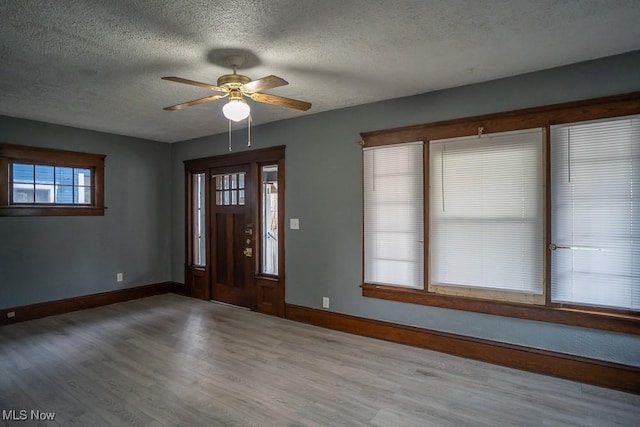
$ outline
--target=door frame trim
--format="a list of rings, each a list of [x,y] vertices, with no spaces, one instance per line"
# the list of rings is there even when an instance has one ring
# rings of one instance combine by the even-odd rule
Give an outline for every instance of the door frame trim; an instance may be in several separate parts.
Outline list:
[[[185,172],[185,285],[187,294],[203,299],[211,299],[212,260],[211,259],[210,212],[207,212],[207,224],[206,267],[191,265],[192,213],[192,175],[198,173],[205,173],[208,178],[212,169],[250,164],[252,174],[252,183],[255,190],[253,195],[256,208],[253,214],[258,237],[255,243],[254,281],[257,311],[284,317],[285,313],[285,203],[285,145],[194,159],[184,161]],[[278,277],[260,276],[261,244],[260,238],[262,204],[261,197],[260,167],[269,164],[278,164]],[[206,179],[205,184],[205,206],[209,207],[211,194],[210,179]],[[260,298],[268,295],[273,301],[261,303]],[[207,280],[202,280],[205,275]],[[197,278],[191,276],[195,274]]]
[[[239,152],[220,155],[194,159],[184,161],[186,171],[195,171],[218,167],[233,166],[241,164],[254,163],[261,163],[275,161],[285,158],[285,145],[278,146],[248,151]]]

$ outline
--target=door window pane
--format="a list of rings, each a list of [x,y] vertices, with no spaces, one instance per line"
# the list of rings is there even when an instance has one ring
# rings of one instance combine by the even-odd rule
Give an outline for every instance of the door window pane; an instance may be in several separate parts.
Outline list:
[[[245,172],[237,173],[221,175],[214,175],[213,177],[215,181],[216,194],[215,198],[217,206],[228,206],[245,205],[245,200],[244,196]]]

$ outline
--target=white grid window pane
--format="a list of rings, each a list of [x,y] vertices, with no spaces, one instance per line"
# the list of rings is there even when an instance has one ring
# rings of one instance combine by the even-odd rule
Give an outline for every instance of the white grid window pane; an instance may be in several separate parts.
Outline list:
[[[640,309],[640,194],[638,190],[640,179],[640,116],[634,116],[618,119],[554,126],[552,130],[551,170],[552,192],[552,242],[559,248],[552,252],[552,301],[556,302],[600,306],[636,310]]]
[[[364,282],[369,283],[388,284],[422,289],[424,285],[423,210],[423,142],[363,149],[364,191]]]
[[[446,285],[526,293],[539,295],[543,294],[543,196],[542,173],[542,129],[499,133],[490,135],[434,141],[430,142],[430,206],[431,284]]]

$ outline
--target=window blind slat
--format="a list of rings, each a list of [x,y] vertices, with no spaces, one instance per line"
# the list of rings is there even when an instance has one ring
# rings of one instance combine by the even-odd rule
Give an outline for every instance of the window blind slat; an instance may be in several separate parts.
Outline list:
[[[422,289],[424,285],[423,236],[423,143],[411,143],[381,147],[367,148],[363,150],[364,193],[364,282],[395,285]]]

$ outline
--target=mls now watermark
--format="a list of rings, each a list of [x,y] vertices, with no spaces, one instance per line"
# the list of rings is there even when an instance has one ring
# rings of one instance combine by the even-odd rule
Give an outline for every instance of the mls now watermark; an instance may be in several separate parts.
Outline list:
[[[46,412],[38,410],[20,410],[13,409],[9,410],[2,410],[2,421],[54,421],[56,414],[55,412]]]

